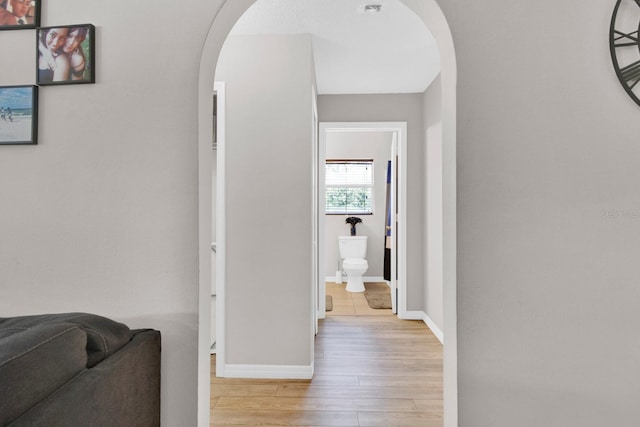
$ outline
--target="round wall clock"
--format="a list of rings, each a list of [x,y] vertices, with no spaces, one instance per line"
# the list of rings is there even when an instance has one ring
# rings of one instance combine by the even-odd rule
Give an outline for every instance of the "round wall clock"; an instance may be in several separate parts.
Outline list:
[[[611,55],[614,68],[620,82],[625,90],[636,103],[640,106],[640,40],[639,36],[640,24],[640,0],[617,0],[613,12],[610,26],[609,41]]]
[[[613,66],[624,89],[635,102],[640,106],[640,39],[638,33],[640,30],[640,0],[617,0],[611,19],[611,26],[609,29],[609,48],[611,51],[611,59],[613,62]]]

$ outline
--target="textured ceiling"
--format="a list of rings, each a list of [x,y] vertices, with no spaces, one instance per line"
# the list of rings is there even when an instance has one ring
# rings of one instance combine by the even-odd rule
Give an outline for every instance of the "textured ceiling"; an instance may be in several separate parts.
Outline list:
[[[231,33],[237,35],[262,34],[311,34],[319,94],[404,93],[422,93],[440,71],[439,54],[433,37],[420,18],[398,0],[363,1],[359,0],[258,0],[238,21]],[[367,4],[382,4],[381,13],[366,13],[363,8]]]

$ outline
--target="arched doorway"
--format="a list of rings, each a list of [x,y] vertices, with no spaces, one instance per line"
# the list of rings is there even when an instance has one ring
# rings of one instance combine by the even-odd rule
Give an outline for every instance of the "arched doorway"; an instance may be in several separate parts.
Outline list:
[[[435,0],[400,0],[421,18],[434,35],[441,54],[443,162],[442,166],[443,222],[443,261],[444,361],[444,377],[445,425],[457,426],[457,358],[456,315],[456,102],[456,65],[452,37],[446,20]],[[199,304],[198,417],[200,426],[208,425],[210,386],[209,346],[211,263],[211,205],[212,192],[211,169],[211,142],[212,138],[211,117],[213,113],[212,98],[214,91],[214,75],[218,57],[228,33],[240,17],[256,0],[236,0],[225,2],[217,14],[204,44],[199,73],[199,111],[198,115],[199,141],[199,258],[200,271],[199,280],[200,299]],[[219,291],[218,299],[224,301],[224,291]],[[224,302],[218,312],[224,317]],[[219,339],[224,341],[224,334]]]

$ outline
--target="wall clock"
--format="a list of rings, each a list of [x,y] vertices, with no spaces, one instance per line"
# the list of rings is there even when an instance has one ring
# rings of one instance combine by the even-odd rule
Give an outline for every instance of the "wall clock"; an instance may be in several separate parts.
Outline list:
[[[625,90],[636,103],[640,106],[640,40],[639,36],[640,24],[640,0],[617,0],[612,15],[609,34],[609,43],[611,56],[614,68],[620,82]]]

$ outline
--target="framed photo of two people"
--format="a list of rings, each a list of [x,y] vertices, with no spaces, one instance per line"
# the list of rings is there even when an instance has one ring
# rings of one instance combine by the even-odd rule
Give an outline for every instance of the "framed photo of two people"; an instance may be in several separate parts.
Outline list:
[[[89,23],[79,25],[70,25],[51,27],[42,27],[37,29],[37,73],[36,84],[41,85],[75,84],[84,83],[95,83],[95,66],[94,62],[95,40],[95,27]]]

